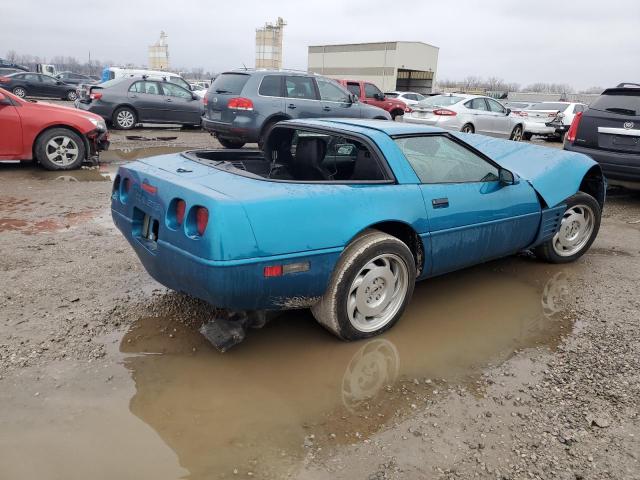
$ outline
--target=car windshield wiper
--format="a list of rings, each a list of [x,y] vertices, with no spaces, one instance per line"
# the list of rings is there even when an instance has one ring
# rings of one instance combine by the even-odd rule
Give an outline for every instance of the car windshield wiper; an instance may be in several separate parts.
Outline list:
[[[231,93],[230,91],[222,89],[216,89],[215,92],[219,94],[230,93]]]
[[[612,107],[614,108],[607,108],[604,110],[614,113],[618,113],[626,115],[636,115],[636,111],[634,110],[622,108]]]

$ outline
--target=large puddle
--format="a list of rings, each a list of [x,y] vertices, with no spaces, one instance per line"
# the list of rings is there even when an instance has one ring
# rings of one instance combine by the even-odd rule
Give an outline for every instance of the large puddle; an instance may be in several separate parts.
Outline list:
[[[196,332],[184,324],[188,314],[168,318],[148,317],[138,319],[125,334],[108,340],[115,364],[87,375],[80,374],[61,389],[14,406],[19,397],[0,398],[5,403],[0,420],[0,472],[7,478],[65,478],[205,479],[242,477],[281,478],[296,471],[311,452],[320,457],[333,446],[366,441],[372,434],[421,407],[427,399],[438,398],[451,385],[467,386],[473,392],[483,368],[503,362],[519,349],[542,345],[553,349],[574,324],[564,310],[572,266],[562,270],[522,257],[499,261],[418,284],[412,302],[399,323],[383,336],[355,343],[341,343],[318,326],[307,311],[289,312],[260,330],[250,331],[246,341],[225,354],[218,353]]]

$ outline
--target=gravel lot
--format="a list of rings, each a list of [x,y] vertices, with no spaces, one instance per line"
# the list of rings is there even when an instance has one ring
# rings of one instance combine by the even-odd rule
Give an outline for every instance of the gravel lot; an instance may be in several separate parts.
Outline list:
[[[440,347],[450,348],[450,365],[477,342],[472,338],[457,346],[476,317],[491,320],[492,312],[518,312],[518,302],[510,306],[500,282],[511,275],[542,290],[539,278],[565,273],[566,279],[556,294],[562,306],[532,341],[506,340],[456,370],[448,364],[439,371],[415,345],[409,358],[400,347],[403,366],[363,408],[349,413],[324,400],[326,384],[344,382],[344,366],[333,376],[331,358],[355,358],[362,345],[341,344],[316,327],[306,314],[296,323],[289,318],[255,333],[234,353],[220,355],[202,342],[195,328],[213,314],[203,303],[168,291],[151,280],[112,224],[109,209],[110,182],[105,177],[140,148],[175,149],[217,147],[213,137],[198,131],[148,129],[112,134],[112,148],[101,167],[64,175],[42,171],[32,165],[0,165],[0,285],[0,471],[0,478],[179,478],[190,473],[190,478],[252,478],[349,479],[495,478],[505,479],[640,479],[640,195],[621,191],[611,192],[598,239],[584,259],[564,269],[546,266],[525,255],[484,265],[447,279],[424,282],[417,300],[428,308],[430,291],[444,290],[441,331],[429,330],[432,319],[408,324],[388,339],[399,345],[419,330],[424,335],[443,335]],[[495,290],[478,292],[479,299],[464,328],[447,333],[447,294],[458,303],[462,283],[472,289],[486,278],[496,282]],[[230,393],[236,405],[228,406],[229,434],[218,424],[207,424],[217,390]],[[174,140],[126,140],[125,135],[179,137]],[[171,385],[178,385],[171,402],[162,397]],[[202,445],[216,445],[216,453],[202,450]],[[195,409],[184,410],[191,400]]]

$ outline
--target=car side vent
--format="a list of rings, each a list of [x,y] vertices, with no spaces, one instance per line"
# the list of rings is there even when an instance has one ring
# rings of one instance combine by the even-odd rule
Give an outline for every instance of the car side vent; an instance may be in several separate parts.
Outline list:
[[[236,168],[241,170],[245,170],[246,172],[246,167],[243,162],[237,161],[231,161],[230,163]]]

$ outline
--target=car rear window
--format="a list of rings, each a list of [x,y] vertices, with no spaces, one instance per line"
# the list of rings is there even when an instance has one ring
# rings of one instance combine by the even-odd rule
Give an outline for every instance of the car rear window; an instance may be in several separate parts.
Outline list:
[[[398,97],[398,93],[392,93],[386,92],[385,95],[386,97],[391,98],[396,98]]]
[[[422,107],[445,106],[453,105],[463,100],[463,97],[448,95],[437,95],[425,99],[425,100],[420,101],[418,105]]]
[[[589,106],[592,109],[625,115],[640,115],[640,91],[621,91],[617,92],[610,92],[599,97]]]
[[[282,90],[282,75],[266,75],[263,79],[260,85],[259,90],[259,94],[263,96],[280,97],[284,96]]]
[[[532,105],[528,110],[543,110],[564,111],[568,106],[568,104],[564,103],[543,102]]]
[[[250,78],[249,74],[235,73],[223,73],[218,76],[213,83],[212,86],[213,91],[217,93],[228,94],[240,94],[244,86]]]

